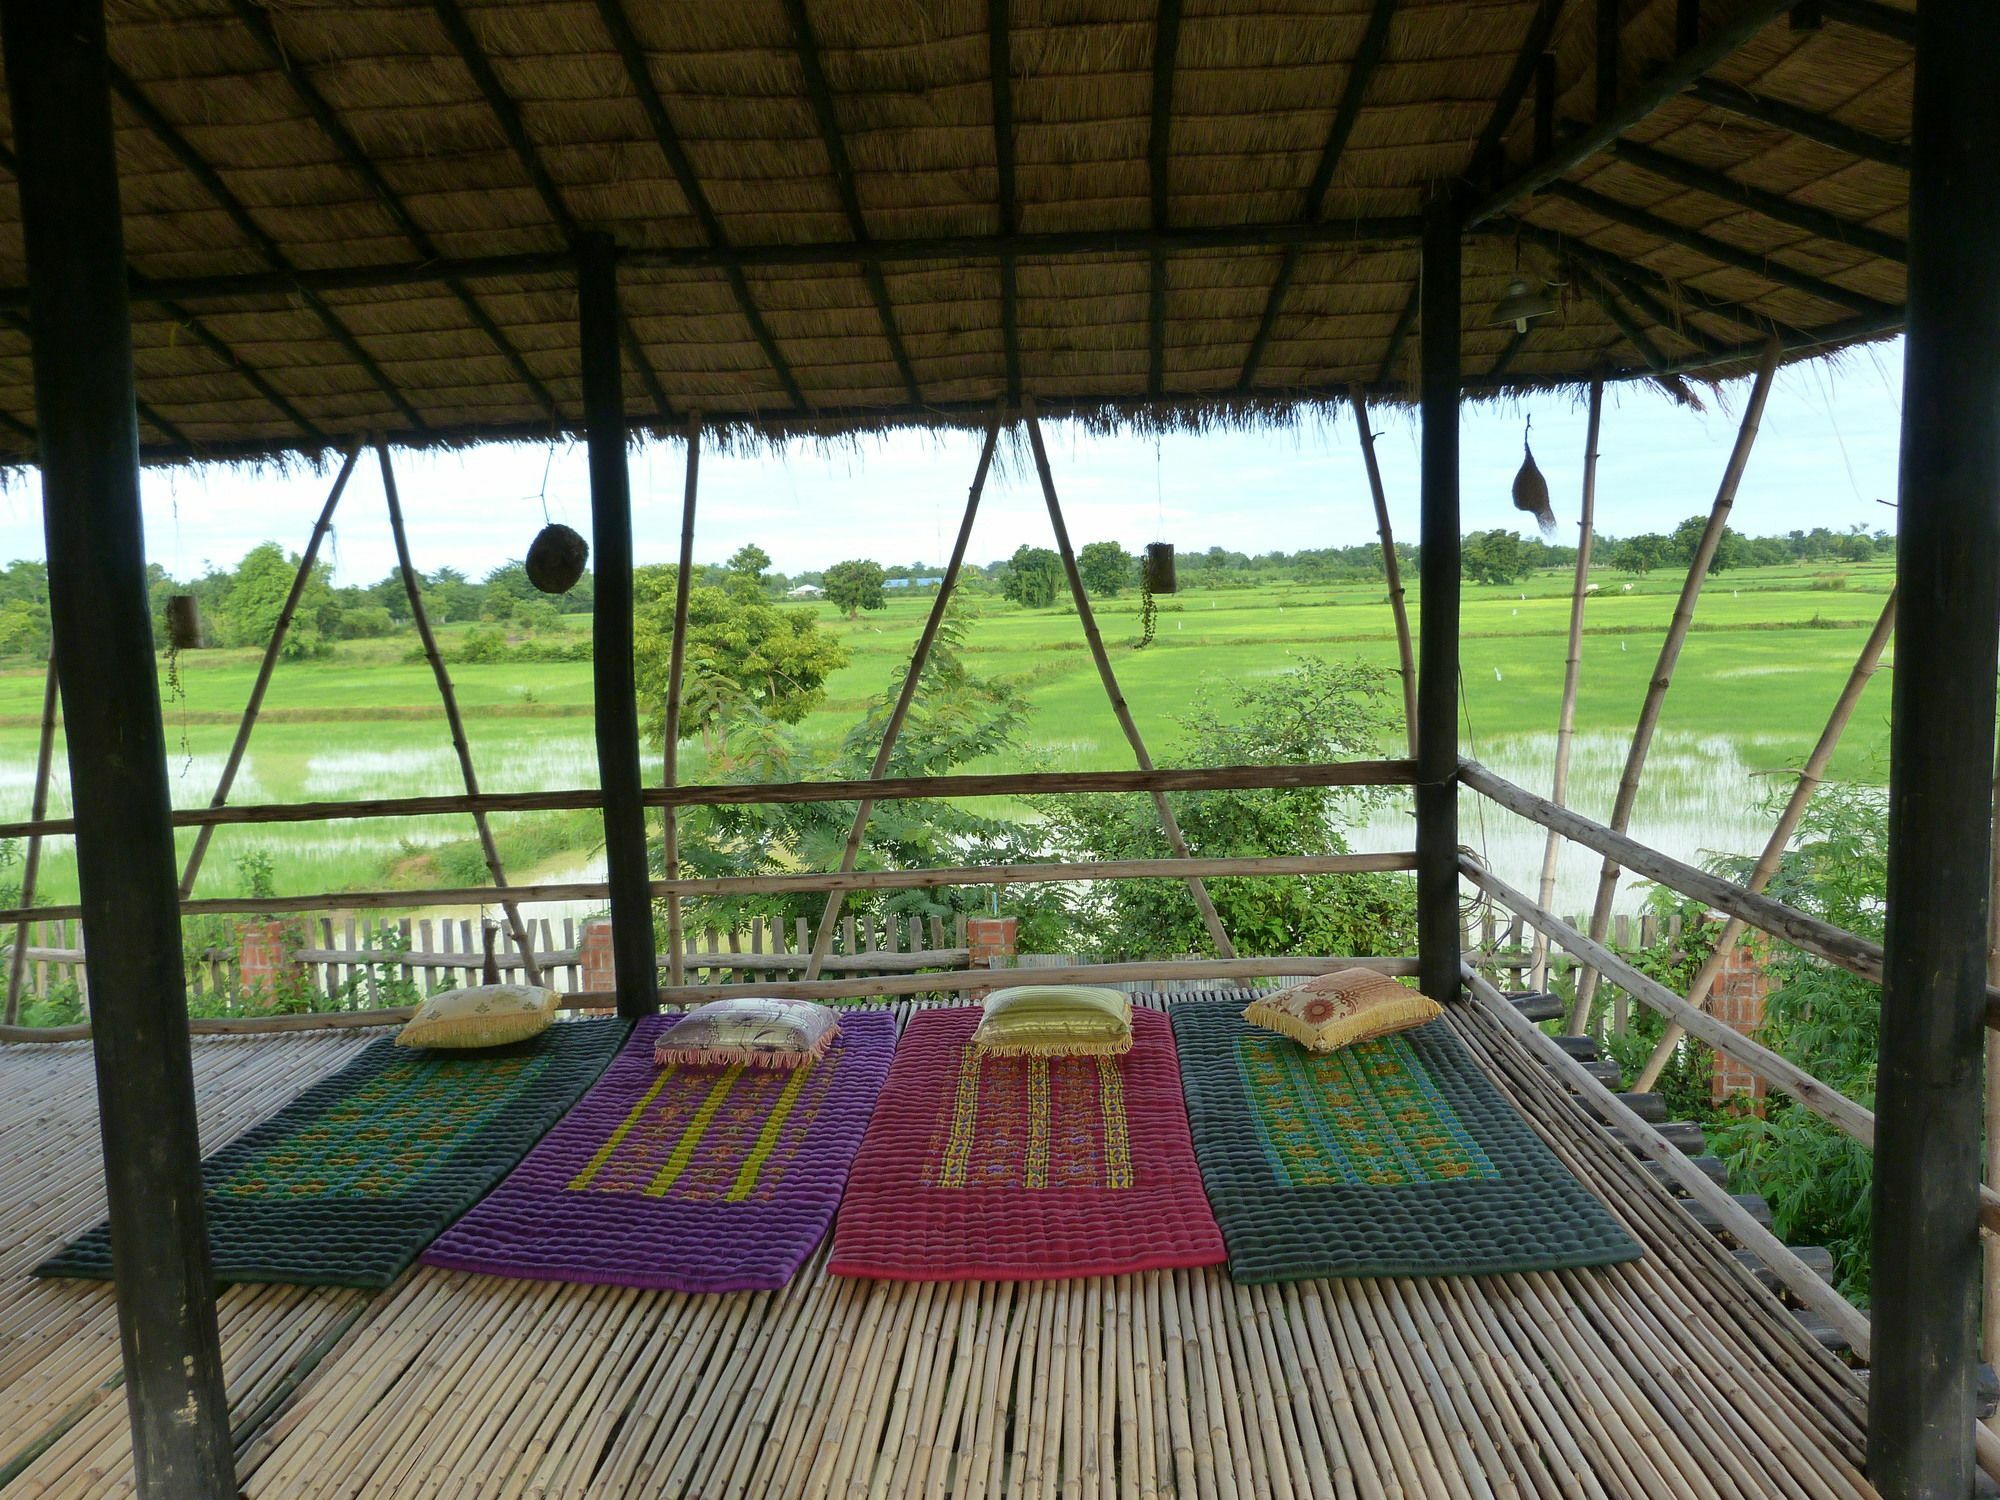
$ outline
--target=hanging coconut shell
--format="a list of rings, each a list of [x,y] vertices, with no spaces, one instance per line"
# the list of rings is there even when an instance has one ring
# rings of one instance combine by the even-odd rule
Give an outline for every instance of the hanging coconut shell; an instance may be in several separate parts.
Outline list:
[[[174,650],[199,650],[205,646],[198,602],[195,596],[183,594],[169,597],[164,611],[169,643]]]
[[[1157,595],[1175,593],[1177,588],[1175,546],[1169,543],[1153,543],[1146,546],[1143,565],[1143,587],[1146,592]]]
[[[1515,508],[1535,517],[1544,536],[1551,537],[1557,532],[1557,521],[1551,506],[1548,484],[1535,463],[1531,449],[1524,438],[1524,460],[1513,481],[1512,495]]]
[[[543,593],[554,595],[566,594],[579,581],[589,558],[589,544],[576,530],[562,524],[550,523],[536,536],[526,555],[525,570],[530,582]]]

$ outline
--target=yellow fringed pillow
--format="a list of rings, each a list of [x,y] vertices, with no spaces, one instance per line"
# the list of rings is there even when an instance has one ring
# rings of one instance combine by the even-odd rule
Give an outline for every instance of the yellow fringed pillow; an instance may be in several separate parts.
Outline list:
[[[553,1025],[559,1002],[558,991],[526,984],[498,984],[457,989],[435,995],[424,1001],[396,1038],[398,1046],[451,1049],[478,1049],[522,1041],[538,1035]]]
[[[1290,1037],[1313,1052],[1328,1052],[1416,1027],[1443,1015],[1437,1002],[1373,970],[1349,967],[1258,998],[1242,1013],[1245,1022]]]
[[[1116,1055],[1128,1052],[1132,1044],[1130,997],[1119,990],[1071,985],[1029,985],[994,991],[984,1002],[982,1018],[972,1037],[976,1050],[987,1055],[1033,1055],[1037,1056]]]

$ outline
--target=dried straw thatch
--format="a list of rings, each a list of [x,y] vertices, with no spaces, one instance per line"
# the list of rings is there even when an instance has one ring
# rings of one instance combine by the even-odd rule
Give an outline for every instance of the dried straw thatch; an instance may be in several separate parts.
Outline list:
[[[1687,46],[1678,0],[1624,0],[1615,89],[1599,89],[1595,5],[1542,0],[737,0],[723,4],[580,0],[113,0],[111,40],[144,441],[157,457],[306,454],[364,428],[419,443],[544,434],[579,420],[579,381],[571,248],[579,231],[610,231],[622,247],[628,397],[635,425],[678,428],[687,410],[772,433],[962,420],[1025,388],[1053,410],[1172,424],[1270,417],[1359,383],[1392,400],[1411,383],[1415,216],[1442,185],[1478,199],[1536,159],[1535,57],[1552,58],[1553,147],[1637,95]],[[1471,388],[1564,384],[1591,375],[1727,374],[1771,331],[1801,352],[1893,329],[1902,303],[1911,71],[1905,9],[1828,4],[1817,27],[1773,19],[1599,153],[1485,221],[1467,246],[1465,355]],[[0,463],[32,455],[34,425],[16,203],[0,198]],[[1521,338],[1487,319],[1515,275],[1557,286],[1559,311]],[[1705,0],[1697,41],[1781,9],[1768,0]],[[360,275],[337,287],[321,271],[468,261],[458,277]]]

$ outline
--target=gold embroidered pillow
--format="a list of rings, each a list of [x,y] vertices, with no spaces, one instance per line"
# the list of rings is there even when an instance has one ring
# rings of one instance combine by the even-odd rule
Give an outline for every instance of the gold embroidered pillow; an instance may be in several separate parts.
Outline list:
[[[397,1045],[407,1047],[473,1049],[498,1046],[533,1038],[554,1023],[559,999],[558,991],[525,984],[499,984],[457,989],[432,996],[422,1003],[397,1037]]]
[[[1029,985],[994,991],[984,1002],[982,1018],[972,1037],[975,1048],[983,1054],[1055,1056],[1124,1054],[1132,1045],[1131,1008],[1129,997],[1119,990],[1072,985]]]
[[[771,1068],[795,1068],[820,1059],[839,1032],[836,1014],[828,1007],[808,1001],[770,998],[716,1000],[700,1005],[662,1034],[654,1052],[657,1065],[743,1065]]]
[[[1315,1052],[1327,1052],[1422,1025],[1442,1015],[1442,1008],[1433,1000],[1373,970],[1349,967],[1258,998],[1242,1014],[1250,1024],[1288,1036]]]

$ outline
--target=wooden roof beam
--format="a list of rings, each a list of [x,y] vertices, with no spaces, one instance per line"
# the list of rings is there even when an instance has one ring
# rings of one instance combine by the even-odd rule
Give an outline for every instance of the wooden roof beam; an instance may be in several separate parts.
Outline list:
[[[146,402],[135,397],[134,405],[137,416],[168,441],[199,457],[200,446],[187,437],[185,433]],[[32,334],[28,319],[12,313],[0,314],[0,325],[16,333],[32,347]],[[9,422],[18,427],[25,435],[39,438],[34,430],[9,418]]]
[[[1883,4],[1876,0],[1816,0],[1822,18],[1838,21],[1855,28],[1869,31],[1915,46],[1917,18],[1914,13]]]
[[[1594,269],[1580,265],[1574,265],[1576,282],[1590,299],[1600,307],[1626,341],[1641,357],[1649,369],[1658,372],[1666,366],[1666,358],[1639,324],[1621,304],[1613,287],[1599,277]]]
[[[1464,222],[1472,226],[1503,212],[1524,198],[1543,190],[1609,146],[1615,140],[1747,42],[1771,22],[1788,12],[1798,0],[1754,0],[1740,15],[1693,48],[1675,55],[1648,81],[1574,137],[1473,201]]]
[[[1764,254],[1739,247],[1565,180],[1548,183],[1546,192],[1610,220],[1686,248],[1718,263],[1750,272],[1769,282],[1801,292],[1823,302],[1872,316],[1889,310],[1889,304],[1793,268]]]
[[[708,244],[726,249],[731,241],[713,211],[652,76],[645,54],[619,0],[597,0],[597,9],[626,70],[636,96],[656,140]],[[761,313],[740,267],[729,265],[721,268],[732,294],[752,334],[793,406],[802,409],[808,405],[791,369]]]
[[[999,234],[1009,238],[1018,232],[1018,206],[1015,178],[1014,124],[1011,91],[1011,30],[1008,0],[989,0],[989,70],[991,82]],[[1001,315],[1008,406],[1019,406],[1023,392],[1018,319],[1017,256],[1003,251],[999,261]]]
[[[1392,328],[1387,347],[1377,373],[1376,383],[1377,387],[1389,387],[1393,382],[1395,366],[1403,344],[1416,323],[1420,309],[1421,278],[1412,287],[1405,304]]]
[[[1688,87],[1688,96],[1704,104],[1763,123],[1842,152],[1908,171],[1911,155],[1909,146],[1842,123],[1825,115],[1712,78],[1700,78]]]
[[[441,249],[418,222],[308,76],[305,66],[283,48],[267,10],[249,0],[231,0],[232,9],[321,131],[362,183],[371,191],[416,252],[426,259],[442,259]],[[556,403],[553,395],[531,369],[495,321],[476,300],[462,280],[450,279],[443,283],[534,399],[553,415]]]
[[[1160,0],[1155,31],[1152,104],[1148,154],[1152,227],[1157,231],[1169,227],[1172,98],[1181,18],[1181,0]],[[1157,401],[1163,395],[1167,270],[1165,250],[1155,247],[1150,256],[1148,327],[1148,395]]]
[[[1563,7],[1563,0],[1542,0],[1531,19],[1513,67],[1486,125],[1475,145],[1464,177],[1474,185],[1486,183],[1497,177],[1505,162],[1504,144],[1506,133],[1535,80]]]
[[[433,11],[485,101],[502,134],[565,242],[576,247],[582,232],[528,134],[517,104],[505,89],[455,0],[433,0]],[[672,407],[622,307],[617,316],[619,339],[657,410],[670,414]]]
[[[219,174],[116,64],[106,62],[111,92],[135,115],[150,134],[190,173],[273,270],[291,270],[291,263],[274,238],[265,231]],[[413,426],[420,430],[427,424],[397,387],[329,306],[315,294],[303,293],[303,300],[332,338]],[[273,401],[296,426],[302,419],[288,401]],[[252,383],[259,395],[270,401],[276,394],[260,376]],[[247,372],[246,364],[232,351],[223,356],[234,369]]]
[[[1368,83],[1382,57],[1398,0],[1377,0],[1349,71],[1338,106],[1304,200],[1302,220],[1310,224],[1320,222],[1324,209],[1324,201],[1363,104]],[[1238,380],[1238,390],[1247,392],[1253,384],[1297,268],[1300,250],[1292,245],[1285,250]]]
[[[1786,226],[1901,264],[1907,261],[1908,247],[1904,240],[1866,226],[1854,224],[1830,213],[1738,181],[1721,172],[1682,160],[1652,147],[1621,140],[1612,147],[1618,159],[1674,184],[1735,204]]]
[[[1531,322],[1528,328],[1514,333],[1507,344],[1488,369],[1486,378],[1493,380],[1501,378],[1511,366],[1525,344],[1539,326]]]
[[[869,236],[829,86],[804,0],[782,0],[793,31],[796,54],[842,208],[856,242],[867,242]],[[862,265],[863,278],[876,305],[890,353],[911,403],[921,404],[923,397],[899,331],[888,291],[879,263],[867,262]]]

